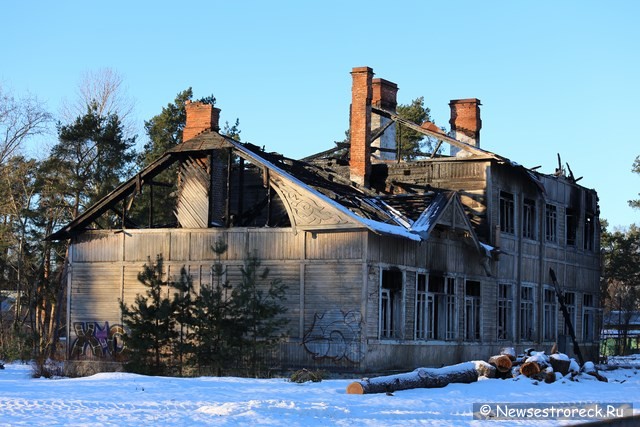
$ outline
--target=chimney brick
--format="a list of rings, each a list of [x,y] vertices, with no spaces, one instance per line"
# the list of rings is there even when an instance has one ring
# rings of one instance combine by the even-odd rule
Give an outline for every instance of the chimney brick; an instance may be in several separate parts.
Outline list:
[[[219,129],[219,115],[221,110],[210,104],[206,104],[201,102],[195,102],[187,101],[185,105],[186,117],[186,124],[183,130],[183,142],[193,138],[202,132],[212,130],[217,132]]]
[[[397,84],[380,78],[376,78],[372,80],[372,105],[385,110],[395,112],[397,105],[397,93],[398,89]]]
[[[371,149],[369,143],[371,132],[371,116],[372,86],[373,70],[368,67],[354,67],[351,72],[352,78],[352,98],[350,120],[350,179],[354,182],[365,187],[369,185],[369,177],[371,169],[371,161],[370,157]]]
[[[480,148],[480,130],[482,126],[482,122],[480,116],[480,107],[481,103],[479,99],[473,98],[468,99],[452,100],[449,103],[451,111],[450,123],[454,138],[458,140]]]

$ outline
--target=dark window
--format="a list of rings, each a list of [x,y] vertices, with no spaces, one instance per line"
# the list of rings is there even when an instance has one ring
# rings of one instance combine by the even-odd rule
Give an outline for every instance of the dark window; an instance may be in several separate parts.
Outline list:
[[[497,320],[497,336],[499,340],[510,340],[512,337],[512,333],[513,305],[513,301],[511,289],[511,285],[505,284],[499,284],[498,287],[497,312],[498,317]]]
[[[555,291],[551,289],[544,289],[543,319],[544,323],[543,328],[543,340],[548,341],[555,340],[556,330],[557,315],[556,300]]]
[[[594,298],[592,294],[583,294],[583,339],[585,341],[592,341],[596,338],[595,329],[595,322],[596,308],[594,304]]]
[[[513,194],[502,191],[500,193],[500,227],[501,231],[507,233],[514,234],[514,198]]]
[[[520,339],[529,341],[533,339],[533,326],[535,323],[535,314],[533,308],[534,303],[533,294],[533,288],[528,286],[524,286],[521,288],[520,303]]]
[[[532,239],[536,239],[535,232],[536,210],[535,201],[530,199],[524,199],[523,204],[522,229],[522,234],[524,238]]]
[[[396,268],[391,270],[383,270],[382,274],[381,293],[380,327],[381,337],[388,338],[400,338],[401,327],[402,323],[402,301],[403,275],[401,271]]]
[[[427,317],[428,321],[426,338],[437,340],[452,340],[456,339],[456,311],[455,282],[454,278],[437,275],[429,275],[427,299]]]
[[[564,300],[571,323],[572,327],[575,333],[576,323],[576,294],[573,292],[566,292],[564,295]],[[564,327],[565,334],[569,334],[568,323],[567,325],[565,321],[565,329]]]
[[[551,242],[557,242],[557,207],[553,205],[547,204],[545,211],[545,237],[546,241]]]
[[[474,281],[466,281],[465,286],[465,340],[472,341],[480,340],[480,332],[481,328],[480,321],[480,282]]]
[[[577,226],[577,217],[575,212],[572,208],[567,208],[565,217],[566,219],[566,244],[570,246],[575,246],[576,242]]]
[[[584,249],[591,251],[594,249],[595,225],[595,218],[593,214],[588,213],[585,215],[584,234]]]

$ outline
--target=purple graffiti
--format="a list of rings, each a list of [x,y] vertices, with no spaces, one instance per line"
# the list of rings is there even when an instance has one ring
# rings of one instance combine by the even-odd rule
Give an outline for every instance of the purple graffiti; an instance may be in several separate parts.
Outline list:
[[[124,350],[124,344],[123,337],[125,334],[124,328],[120,325],[115,325],[109,326],[109,322],[105,321],[102,327],[98,322],[74,322],[73,327],[76,337],[71,349],[71,356],[87,356],[87,349],[89,349],[92,355],[96,357],[103,358],[108,356],[112,357],[120,353]]]

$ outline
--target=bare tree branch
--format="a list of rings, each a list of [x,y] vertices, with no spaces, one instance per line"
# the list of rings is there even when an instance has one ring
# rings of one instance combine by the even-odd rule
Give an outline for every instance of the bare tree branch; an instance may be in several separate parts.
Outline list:
[[[42,134],[46,132],[48,123],[51,121],[52,117],[44,108],[43,104],[36,98],[32,96],[16,99],[11,93],[4,91],[0,86],[0,165],[4,165],[8,158],[19,152],[26,139],[33,136]]]
[[[132,135],[136,133],[135,121],[133,117],[135,102],[127,93],[123,78],[116,70],[109,68],[103,68],[96,70],[89,70],[82,75],[77,88],[77,98],[74,102],[62,101],[61,116],[65,122],[70,123],[78,117],[87,113],[88,106],[95,102],[98,114],[103,117],[112,114],[116,114],[122,123],[125,134]]]

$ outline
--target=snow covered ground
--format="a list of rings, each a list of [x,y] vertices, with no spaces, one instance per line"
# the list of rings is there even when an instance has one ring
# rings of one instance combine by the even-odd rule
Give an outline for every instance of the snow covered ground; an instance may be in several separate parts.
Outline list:
[[[472,420],[472,404],[487,402],[531,403],[536,402],[627,402],[635,404],[635,415],[640,414],[640,369],[633,368],[640,365],[640,360],[633,360],[632,366],[603,373],[609,380],[608,384],[582,377],[579,382],[563,380],[551,384],[535,383],[528,378],[483,380],[470,384],[451,384],[441,389],[416,389],[396,392],[391,396],[384,394],[362,395],[348,395],[345,388],[352,380],[325,380],[319,383],[296,384],[283,379],[262,380],[231,378],[177,378],[151,377],[122,373],[104,373],[78,379],[32,379],[30,365],[10,364],[0,371],[0,426],[81,426],[197,426],[201,425],[314,426],[517,425],[553,425],[578,423],[574,421],[482,421]]]

